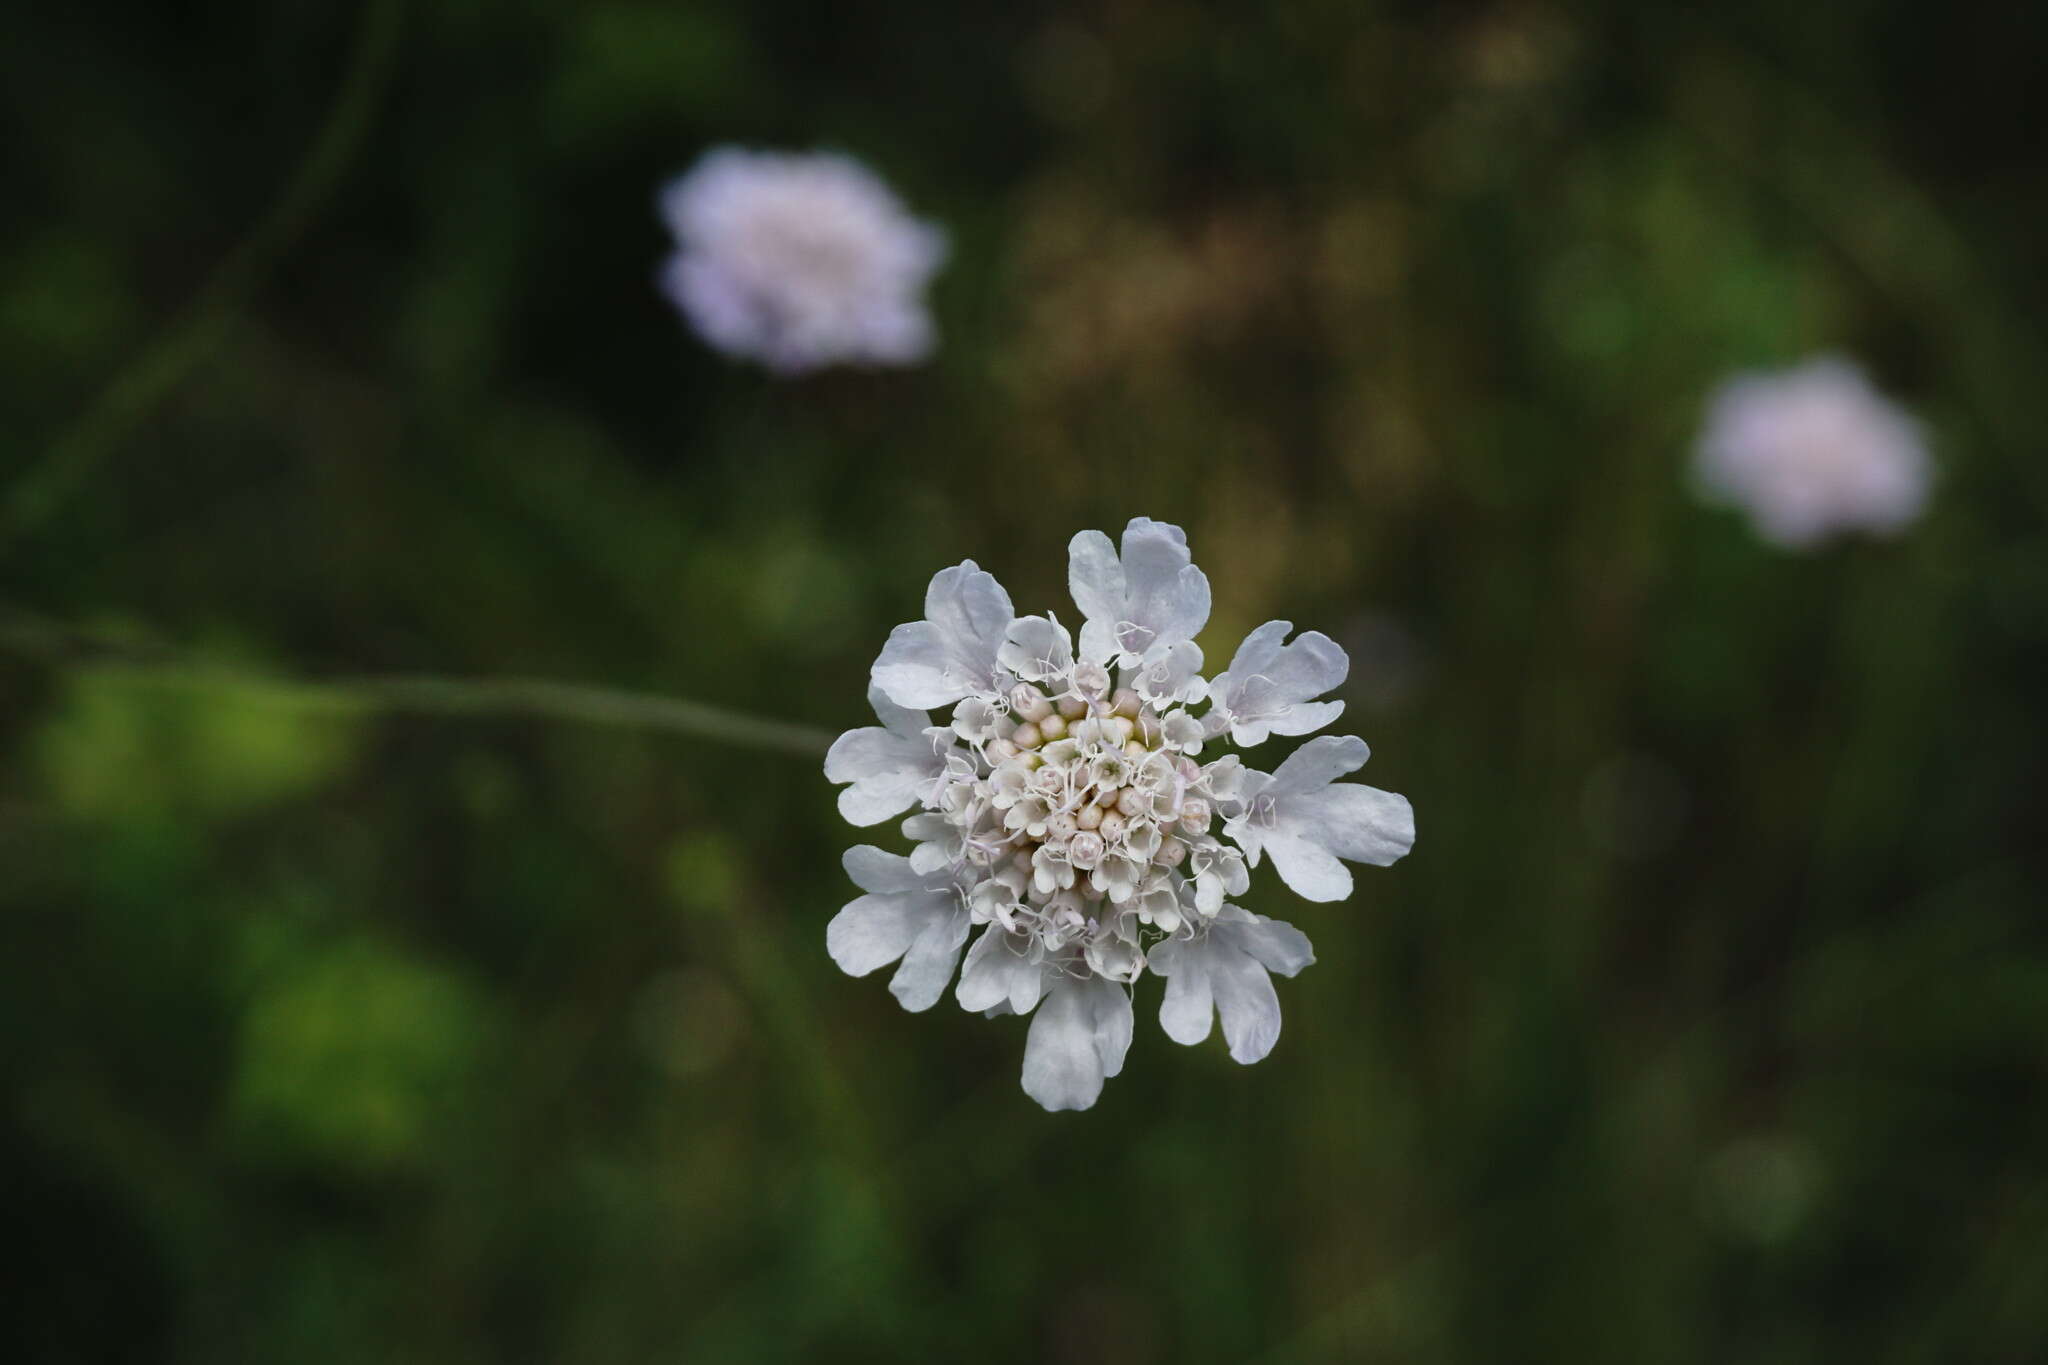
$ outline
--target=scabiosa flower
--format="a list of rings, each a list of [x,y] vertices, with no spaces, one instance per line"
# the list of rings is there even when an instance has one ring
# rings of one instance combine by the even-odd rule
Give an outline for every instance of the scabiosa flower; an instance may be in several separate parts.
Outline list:
[[[659,275],[662,288],[710,345],[729,354],[756,359],[779,373],[792,374],[835,364],[902,365],[923,359],[933,346],[933,328],[922,298],[927,283],[946,255],[942,231],[912,218],[881,180],[854,159],[833,153],[789,154],[722,148],[707,153],[693,169],[663,188],[658,209],[680,244]]]
[[[1177,1043],[1201,1043],[1219,1015],[1231,1057],[1244,1064],[1262,1059],[1278,1040],[1281,1014],[1271,975],[1292,977],[1315,960],[1302,932],[1229,903],[1248,889],[1250,869],[1269,856],[1282,881],[1309,901],[1342,900],[1353,888],[1346,861],[1391,865],[1413,846],[1413,811],[1404,797],[1339,780],[1366,762],[1363,740],[1325,736],[1305,743],[1269,774],[1220,749],[1310,733],[1339,718],[1342,702],[1318,700],[1345,680],[1347,657],[1328,637],[1277,620],[1254,630],[1211,684],[1195,637],[1209,617],[1210,589],[1179,528],[1139,517],[1128,524],[1119,547],[1098,531],[1080,532],[1069,544],[1069,588],[1082,616],[1079,639],[1053,615],[1017,617],[1005,590],[971,560],[937,573],[926,594],[924,619],[896,627],[873,667],[870,701],[882,725],[849,731],[833,745],[824,767],[850,823],[869,826],[913,810],[901,830],[915,845],[908,858],[865,845],[848,850],[844,866],[865,894],[839,911],[826,932],[829,953],[852,976],[899,962],[890,987],[908,1010],[935,1004],[959,964],[956,1001],[984,1015],[1029,1014],[1022,1088],[1048,1110],[1088,1108],[1122,1065],[1133,1035],[1133,990],[1147,972],[1165,979],[1160,1025]]]
[[[1703,493],[1712,500],[1745,508],[1762,538],[1787,548],[1807,548],[1845,531],[1893,534],[1920,516],[1932,481],[1932,466],[1919,424],[1873,389],[1858,367],[1838,358],[1822,357],[1778,374],[1738,374],[1713,394],[1695,453],[1695,473]]]

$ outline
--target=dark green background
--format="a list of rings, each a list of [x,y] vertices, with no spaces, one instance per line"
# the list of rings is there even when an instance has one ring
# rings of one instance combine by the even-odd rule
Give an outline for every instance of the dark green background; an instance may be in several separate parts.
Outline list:
[[[0,570],[11,651],[0,663],[0,1231],[11,1360],[600,1361],[913,1358],[1086,1361],[2028,1362],[2048,1350],[2048,960],[2040,798],[2048,618],[2042,14],[2025,5],[1199,4],[287,4],[32,5],[0,44]],[[1375,748],[1365,778],[1414,799],[1418,848],[1340,905],[1304,906],[1264,874],[1246,904],[1301,925],[1320,961],[1282,991],[1286,1033],[1256,1068],[1166,1041],[1146,982],[1128,1068],[1089,1114],[1045,1115],[1017,1090],[1022,1023],[910,1014],[823,953],[849,843],[815,760],[538,719],[311,714],[109,662],[155,651],[304,678],[382,671],[553,676],[688,697],[836,730],[862,723],[866,666],[937,567],[973,556],[1029,610],[1063,608],[1065,540],[1137,514],[1183,523],[1216,591],[1211,661],[1269,616],[1328,631],[1353,651],[1345,724]],[[657,184],[725,142],[854,151],[953,236],[932,365],[778,383],[699,346],[654,291]],[[1789,557],[1686,495],[1684,459],[1705,391],[1726,371],[1847,351],[1930,424],[1942,475],[1929,516],[1899,541]]]

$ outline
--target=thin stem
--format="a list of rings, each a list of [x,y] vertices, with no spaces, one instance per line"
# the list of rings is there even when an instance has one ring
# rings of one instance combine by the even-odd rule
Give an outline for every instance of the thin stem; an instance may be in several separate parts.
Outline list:
[[[0,607],[0,649],[61,670],[87,669],[133,683],[230,697],[244,704],[318,715],[438,714],[475,717],[520,716],[662,731],[746,747],[811,757],[823,755],[835,736],[818,728],[745,714],[689,700],[555,680],[509,677],[466,678],[428,675],[358,675],[319,680],[290,679],[184,658],[152,642],[77,630],[11,607]]]
[[[138,424],[221,343],[240,309],[302,232],[342,176],[362,142],[389,75],[401,25],[404,0],[374,0],[368,7],[346,75],[313,145],[264,218],[220,265],[179,322],[164,333],[109,384],[92,406],[53,442],[39,463],[9,490],[0,520],[0,549],[38,529]]]

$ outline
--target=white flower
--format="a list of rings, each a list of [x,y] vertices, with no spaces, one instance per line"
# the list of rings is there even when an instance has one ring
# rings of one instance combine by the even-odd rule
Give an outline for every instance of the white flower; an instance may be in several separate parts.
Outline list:
[[[1352,883],[1338,859],[1390,864],[1413,843],[1412,815],[1404,798],[1332,780],[1365,762],[1366,745],[1356,738],[1311,740],[1270,775],[1248,769],[1234,752],[1199,762],[1205,748],[1307,733],[1337,716],[1342,704],[1312,700],[1342,683],[1347,664],[1340,648],[1312,631],[1286,644],[1286,621],[1255,630],[1214,688],[1202,678],[1195,634],[1208,618],[1209,589],[1178,528],[1139,518],[1126,527],[1120,553],[1102,533],[1084,532],[1070,543],[1069,581],[1083,618],[1080,651],[1053,615],[1018,617],[997,581],[968,560],[933,577],[923,620],[896,627],[872,669],[873,704],[884,725],[849,732],[826,762],[849,821],[871,824],[918,804],[902,830],[916,845],[908,860],[860,847],[846,865],[866,894],[838,914],[827,935],[834,961],[856,976],[901,959],[892,989],[909,1009],[924,1009],[942,992],[972,925],[986,926],[966,953],[955,994],[963,1008],[990,1015],[1029,1014],[1023,1088],[1047,1109],[1087,1108],[1121,1067],[1132,1036],[1132,993],[1149,971],[1168,979],[1161,1024],[1174,1040],[1200,1042],[1218,1011],[1232,1056],[1246,1063],[1266,1055],[1279,1035],[1279,1005],[1267,973],[1292,975],[1314,959],[1300,932],[1227,903],[1249,889],[1249,868],[1270,852],[1283,881],[1311,900],[1341,899]],[[928,725],[925,710],[950,706],[950,724]]]
[[[1369,747],[1359,738],[1323,736],[1307,742],[1270,774],[1246,771],[1240,795],[1242,813],[1225,830],[1240,845],[1254,868],[1263,854],[1269,854],[1284,883],[1307,900],[1322,902],[1346,899],[1352,890],[1352,875],[1338,859],[1388,866],[1410,851],[1415,837],[1410,802],[1398,795],[1355,784],[1334,784],[1334,779],[1359,769],[1369,757]]]
[[[880,178],[849,157],[830,153],[790,154],[723,148],[708,152],[692,170],[663,188],[659,211],[680,244],[660,275],[663,288],[711,346],[760,361],[778,372],[795,373],[841,363],[907,364],[924,358],[933,345],[933,329],[923,302],[923,290],[947,252],[941,231],[910,217]]]
[[[1872,388],[1860,370],[1844,360],[1825,356],[1779,374],[1742,374],[1724,383],[1711,398],[1695,454],[1695,472],[1702,492],[1711,500],[1745,508],[1762,538],[1788,548],[1808,547],[1841,532],[1895,533],[1919,517],[1929,493],[1934,471],[1919,424]]]

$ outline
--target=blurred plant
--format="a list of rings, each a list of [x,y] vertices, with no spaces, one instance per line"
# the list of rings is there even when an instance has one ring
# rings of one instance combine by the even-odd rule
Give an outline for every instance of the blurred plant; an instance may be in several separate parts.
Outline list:
[[[1101,531],[1083,531],[1070,542],[1069,587],[1084,617],[1079,646],[1052,615],[1016,618],[1005,590],[970,559],[933,577],[921,621],[897,626],[873,668],[870,701],[883,725],[847,732],[826,757],[827,778],[850,784],[839,805],[852,824],[873,825],[916,805],[902,832],[918,844],[908,859],[867,845],[848,851],[844,867],[864,892],[829,924],[828,949],[844,971],[859,976],[901,960],[890,989],[908,1010],[928,1009],[947,988],[972,925],[986,925],[961,968],[957,1000],[990,1016],[1036,1012],[1026,1041],[1022,1088],[1048,1110],[1089,1108],[1121,1067],[1133,1033],[1130,988],[1148,968],[1168,980],[1159,1018],[1166,1034],[1185,1045],[1203,1041],[1219,1012],[1233,1059],[1260,1061],[1278,1041],[1281,1014],[1269,972],[1291,977],[1315,960],[1308,939],[1292,926],[1228,904],[1265,853],[1289,887],[1313,902],[1345,899],[1353,883],[1340,858],[1388,866],[1413,846],[1413,815],[1405,797],[1335,780],[1367,761],[1363,740],[1325,736],[1310,741],[1269,774],[1248,769],[1234,753],[1201,765],[1195,756],[1225,737],[1243,747],[1315,731],[1338,718],[1344,703],[1314,700],[1343,684],[1349,661],[1330,638],[1274,620],[1254,630],[1212,685],[1199,674],[1204,655],[1193,638],[1209,618],[1210,590],[1178,527],[1138,517],[1125,528],[1121,555]],[[950,724],[931,727],[925,708],[951,706]]]
[[[385,675],[305,681],[195,658],[137,634],[78,630],[14,607],[0,607],[0,648],[85,677],[71,721],[52,735],[59,759],[82,746],[134,747],[145,742],[119,691],[122,686],[180,692],[288,712],[341,717],[405,713],[431,713],[480,716],[529,714],[585,723],[665,730],[738,745],[799,754],[823,752],[830,736],[807,726],[743,714],[689,700],[544,679]],[[228,721],[222,734],[241,740],[251,759],[276,758],[257,772],[296,770],[295,744],[277,741],[258,723]]]
[[[1762,538],[1788,549],[1806,549],[1845,531],[1894,534],[1920,516],[1934,474],[1919,424],[1874,391],[1861,371],[1843,359],[1823,357],[1779,374],[1742,374],[1724,383],[1711,399],[1695,458],[1695,471],[1705,497],[1745,508]]]
[[[244,304],[311,223],[352,163],[369,130],[393,67],[405,10],[402,0],[378,0],[367,7],[346,74],[315,140],[265,216],[211,276],[182,319],[117,376],[88,411],[55,441],[39,463],[11,483],[0,506],[0,548],[37,529],[64,500],[83,487],[92,470],[223,342]]]
[[[486,1031],[485,1008],[473,989],[456,974],[412,960],[391,947],[368,939],[326,947],[319,955],[291,958],[286,973],[262,985],[243,1020],[232,1110],[246,1140],[282,1156],[304,1154],[350,1167],[373,1171],[415,1163],[435,1126],[457,1118],[465,1106],[459,1086],[477,1073],[476,1058]]]
[[[353,745],[347,722],[333,719],[314,722],[273,709],[253,708],[200,691],[137,687],[119,670],[92,669],[70,677],[65,701],[38,735],[40,755],[53,794],[67,812],[104,819],[199,812],[227,814],[261,807],[313,787],[343,765]]]
[[[925,358],[935,341],[922,293],[947,252],[943,232],[909,216],[881,179],[850,157],[831,153],[789,154],[719,148],[661,191],[659,213],[680,244],[661,272],[661,286],[711,346],[732,355],[753,358],[779,373],[794,374],[836,364],[910,364]]]

